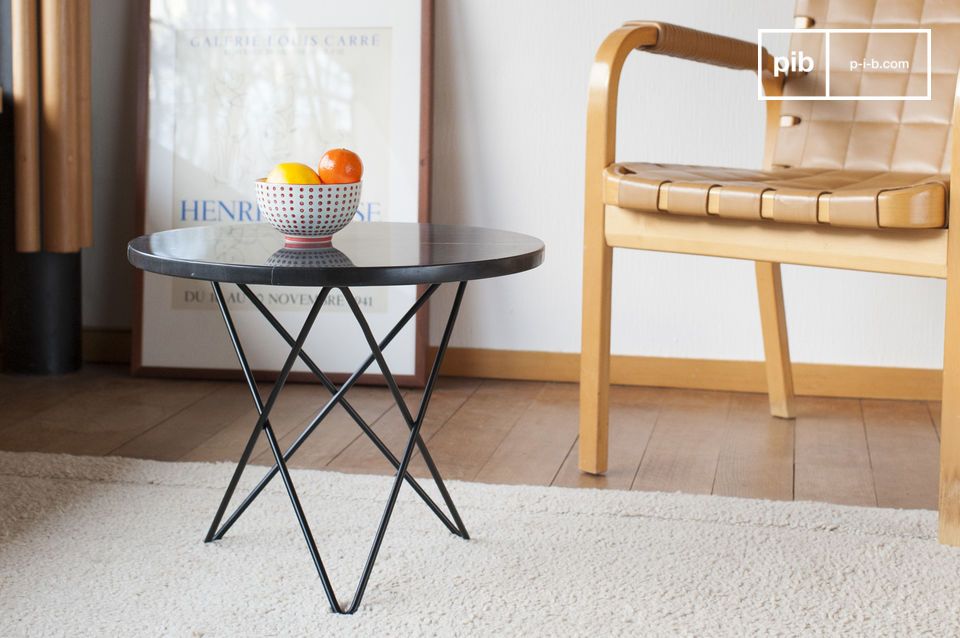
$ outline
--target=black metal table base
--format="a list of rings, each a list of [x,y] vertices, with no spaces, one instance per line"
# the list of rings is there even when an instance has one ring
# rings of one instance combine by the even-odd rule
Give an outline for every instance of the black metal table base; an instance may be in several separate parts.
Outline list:
[[[429,286],[384,338],[378,344],[355,298],[348,287],[339,288],[362,331],[371,353],[359,368],[338,388],[303,350],[303,346],[331,288],[323,288],[310,310],[298,335],[294,338],[245,283],[237,286],[291,348],[275,384],[265,402],[250,367],[219,283],[213,282],[214,294],[259,416],[205,538],[205,543],[221,539],[278,472],[281,477],[330,606],[335,613],[353,614],[360,605],[402,485],[407,482],[450,532],[465,539],[470,538],[420,433],[421,429],[460,307],[467,282],[461,280],[415,416],[411,413],[383,356],[383,351],[438,288],[439,284]],[[348,607],[343,606],[337,598],[315,542],[286,463],[337,404],[342,406],[365,434],[397,471],[358,585]],[[298,357],[333,395],[287,450],[282,452],[268,417]],[[409,439],[399,460],[388,448],[344,396],[374,361],[378,364],[388,387],[410,431]],[[275,463],[221,526],[224,515],[261,432],[265,437],[274,457]],[[407,471],[415,449],[419,450],[441,495],[449,516]]]

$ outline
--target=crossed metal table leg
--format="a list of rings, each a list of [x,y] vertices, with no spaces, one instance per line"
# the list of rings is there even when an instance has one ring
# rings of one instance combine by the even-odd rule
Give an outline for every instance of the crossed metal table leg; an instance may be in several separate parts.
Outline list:
[[[214,294],[259,416],[205,538],[205,543],[221,539],[278,472],[284,484],[331,609],[336,613],[353,614],[360,605],[403,482],[408,483],[431,510],[452,533],[464,539],[469,536],[420,433],[421,429],[460,307],[466,285],[464,281],[459,283],[453,304],[415,416],[411,413],[383,356],[383,351],[438,288],[439,284],[429,286],[384,338],[378,344],[355,298],[347,286],[339,288],[362,331],[372,353],[359,368],[338,388],[303,350],[304,343],[331,288],[323,288],[310,310],[298,335],[295,339],[245,284],[237,284],[239,288],[291,348],[274,386],[265,402],[250,367],[219,283],[213,282]],[[397,471],[360,579],[349,607],[344,607],[337,598],[321,558],[286,463],[337,404],[342,406],[371,441]],[[333,395],[286,451],[282,452],[268,417],[298,357]],[[374,361],[378,364],[392,396],[409,428],[410,435],[401,457],[398,460],[344,396]],[[265,436],[275,460],[274,465],[221,525],[224,515],[261,432]],[[449,517],[407,470],[415,449],[419,450],[445,503]]]

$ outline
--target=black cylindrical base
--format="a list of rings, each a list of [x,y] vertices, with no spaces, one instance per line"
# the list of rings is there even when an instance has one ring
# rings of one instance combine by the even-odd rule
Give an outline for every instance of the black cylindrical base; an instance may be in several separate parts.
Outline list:
[[[78,370],[81,365],[81,264],[79,253],[14,253],[6,255],[3,266],[2,301],[2,367],[5,372],[37,374],[60,374]]]

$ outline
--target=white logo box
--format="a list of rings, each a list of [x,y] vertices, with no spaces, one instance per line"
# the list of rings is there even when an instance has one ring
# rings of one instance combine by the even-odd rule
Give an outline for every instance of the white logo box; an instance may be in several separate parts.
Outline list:
[[[758,101],[874,101],[887,100],[910,101],[927,101],[931,100],[932,84],[932,48],[931,44],[932,34],[930,28],[879,28],[845,29],[788,28],[790,29],[758,29],[757,51],[757,79]],[[905,96],[901,95],[889,96],[830,96],[830,34],[853,34],[855,33],[880,34],[925,34],[927,59],[926,72],[926,96]],[[763,91],[762,84],[763,38],[765,34],[796,34],[823,34],[825,55],[823,62],[825,69],[825,94],[809,96],[766,96]],[[796,52],[790,51],[788,55]]]

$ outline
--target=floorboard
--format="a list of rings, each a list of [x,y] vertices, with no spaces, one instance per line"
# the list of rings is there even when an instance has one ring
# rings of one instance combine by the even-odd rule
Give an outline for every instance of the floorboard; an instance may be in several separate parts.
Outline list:
[[[425,421],[421,427],[421,438],[428,443],[453,414],[462,407],[480,385],[480,380],[458,379],[441,379],[433,393]],[[352,430],[359,435],[339,454],[329,464],[329,469],[346,472],[380,474],[393,473],[393,467],[367,437],[362,434],[355,424],[351,421]],[[398,460],[401,456],[409,439],[410,428],[390,395],[381,390],[380,394],[387,400],[383,405],[382,416],[373,423],[373,430]],[[422,394],[421,390],[414,389],[406,393],[405,398],[411,416],[415,417]],[[411,473],[417,476],[426,476],[428,472],[424,463],[417,452],[411,464]]]
[[[941,412],[942,404],[938,401],[929,401],[927,405],[929,411],[933,422],[938,439],[939,440],[941,433]]]
[[[535,399],[520,416],[477,474],[476,479],[482,482],[508,484],[548,485],[552,483],[559,469],[576,441],[578,428],[577,408],[579,395],[578,388],[570,384],[549,383],[545,385]]]
[[[462,480],[475,480],[478,474],[517,421],[534,401],[544,387],[544,383],[485,380],[465,403],[450,417],[439,431],[430,438],[429,446],[432,457],[446,478]]]
[[[860,400],[851,399],[804,398],[797,399],[794,495],[796,500],[812,500],[854,505],[876,505],[877,501]]]
[[[794,420],[771,417],[767,397],[762,395],[738,394],[732,396],[724,428],[713,491],[717,495],[785,500],[793,500]]]
[[[92,455],[106,455],[132,439],[222,387],[220,383],[165,380],[160,381],[134,378],[117,375],[104,375],[91,379],[90,384],[68,398],[3,429],[0,448],[8,450],[53,452]]]
[[[190,461],[236,461],[246,444],[258,417],[248,390],[245,386],[237,385],[237,395],[230,398],[230,405],[223,415],[217,414],[213,417],[218,423],[200,429],[195,438],[198,443],[180,455],[177,460]],[[271,425],[283,448],[287,436],[292,436],[293,432],[299,433],[328,395],[319,385],[288,383],[280,394],[271,414]],[[265,465],[274,463],[265,437],[259,436],[250,463]],[[260,391],[266,402],[272,389],[272,384],[263,384]],[[186,424],[192,419],[199,419],[201,414],[183,414]]]
[[[923,402],[864,400],[862,404],[868,444],[878,505],[882,507],[938,509],[939,455],[939,442],[928,408]]]
[[[731,393],[690,390],[674,390],[664,389],[661,409],[632,486],[636,490],[708,494],[712,493],[731,397]]]
[[[67,401],[85,391],[93,390],[100,384],[102,379],[114,376],[120,376],[120,372],[112,368],[100,366],[88,366],[79,372],[72,374],[53,377],[42,377],[31,375],[0,375],[0,430]]]
[[[361,435],[361,431],[344,408],[337,405],[290,460],[290,467],[318,469],[323,468],[334,458]],[[312,391],[303,395],[301,405],[280,417],[278,435],[281,449],[287,450],[330,398],[329,392],[317,385],[303,385],[304,389],[310,387]],[[346,396],[350,404],[367,423],[376,422],[393,403],[389,393],[378,387],[354,387]],[[253,458],[256,463],[272,465],[274,461],[273,455],[264,441],[260,453]]]
[[[578,391],[575,384],[442,378],[432,399],[422,433],[444,478],[504,483],[686,492],[784,500],[792,499],[904,508],[936,508],[940,402],[798,398],[796,420],[770,418],[765,395],[633,387],[611,387],[609,472],[602,476],[583,474],[577,468]],[[89,366],[79,373],[57,377],[0,376],[0,449],[95,455],[116,455],[172,461],[235,461],[248,439],[257,414],[243,383],[134,378],[121,366]],[[293,458],[291,466],[361,473],[390,473],[392,469],[342,408],[337,406]],[[387,388],[359,386],[347,393],[348,400],[398,457],[410,432]],[[284,448],[290,445],[330,396],[319,384],[290,384],[281,395],[270,421]],[[272,457],[261,436],[250,462],[272,465]],[[428,475],[422,458],[415,454],[410,471],[420,477]],[[408,407],[415,412],[421,391],[404,390]]]
[[[157,424],[111,451],[115,455],[166,461],[177,461],[233,421],[243,416],[252,419],[255,413],[247,387],[240,384],[225,384],[178,413]]]
[[[604,475],[594,475],[581,472],[578,467],[578,449],[576,445],[572,446],[553,482],[556,486],[607,489],[629,489],[635,478],[642,458],[660,411],[662,392],[657,388],[613,386],[610,393],[610,400],[608,470]]]

